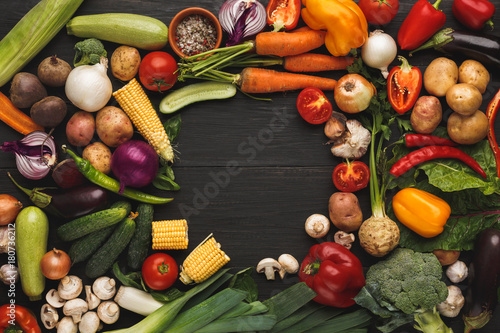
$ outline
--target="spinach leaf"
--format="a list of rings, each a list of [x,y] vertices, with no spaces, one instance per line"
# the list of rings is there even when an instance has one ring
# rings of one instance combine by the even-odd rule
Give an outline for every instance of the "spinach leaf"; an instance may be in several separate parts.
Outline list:
[[[180,114],[176,114],[178,115],[173,116],[163,123],[165,130],[171,143],[175,142],[176,139],[180,131],[181,127],[181,118]]]
[[[229,284],[229,288],[233,288],[241,290],[248,292],[248,296],[244,299],[250,303],[258,300],[258,287],[255,281],[251,276],[251,275],[254,270],[253,266],[243,270],[235,274],[231,280]]]

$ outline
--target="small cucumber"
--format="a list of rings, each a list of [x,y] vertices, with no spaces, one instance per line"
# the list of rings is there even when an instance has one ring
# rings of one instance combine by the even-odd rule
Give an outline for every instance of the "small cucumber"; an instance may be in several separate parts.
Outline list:
[[[160,112],[167,114],[175,112],[188,105],[193,103],[207,100],[226,99],[234,96],[237,90],[235,85],[228,83],[207,81],[205,82],[190,84],[168,94],[161,101],[159,107]]]
[[[127,260],[128,266],[134,271],[140,270],[145,259],[146,259],[152,239],[152,225],[154,210],[153,205],[149,204],[140,203],[137,207],[138,216],[135,220],[136,224],[136,229],[129,245]]]
[[[16,252],[21,283],[23,291],[32,301],[40,300],[45,287],[45,278],[41,271],[40,264],[42,257],[47,251],[47,246],[49,230],[49,223],[46,214],[39,208],[35,206],[28,206],[20,211],[16,219],[15,224]]]
[[[83,38],[96,38],[102,40],[131,46],[146,50],[158,50],[163,48],[168,42],[168,27],[160,20],[147,16],[137,14],[125,13],[106,13],[102,14],[84,15],[74,17],[66,24],[67,34]]]

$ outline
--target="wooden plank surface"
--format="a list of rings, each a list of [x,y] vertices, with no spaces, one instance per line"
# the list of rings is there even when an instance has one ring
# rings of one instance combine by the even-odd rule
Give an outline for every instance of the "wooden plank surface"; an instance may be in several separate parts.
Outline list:
[[[190,246],[188,250],[170,253],[180,262],[196,244],[212,232],[232,260],[227,266],[236,270],[256,265],[264,257],[277,257],[283,253],[292,253],[300,262],[315,241],[303,232],[304,220],[313,213],[328,214],[328,198],[335,190],[331,178],[332,169],[341,160],[331,155],[321,126],[309,125],[302,120],[296,111],[295,103],[298,92],[268,94],[272,102],[254,100],[240,93],[230,100],[205,102],[191,105],[182,110],[182,127],[176,148],[179,154],[173,168],[182,190],[172,194],[174,201],[155,210],[155,219],[188,218],[190,226]],[[117,12],[142,14],[160,19],[168,25],[176,13],[189,6],[203,7],[217,14],[223,0],[185,0],[181,1],[141,0],[85,0],[75,15]],[[21,178],[15,167],[14,155],[0,152],[0,192],[15,195],[27,206],[30,202],[7,178],[6,173],[11,172],[24,186],[31,187],[51,184],[50,178],[36,183]],[[55,54],[70,63],[74,55],[73,46],[80,39],[66,34],[64,29],[22,70],[34,73],[39,62],[46,57]],[[3,1],[3,8],[0,14],[0,37],[4,36],[37,1]],[[262,275],[255,275],[261,299],[266,299],[299,280],[296,276],[291,276],[282,281],[266,281]],[[399,27],[414,2],[406,0],[401,3],[397,17],[383,29],[395,37]],[[492,81],[483,97],[482,111],[500,86],[500,74],[498,69],[490,68]],[[443,54],[430,51],[414,55],[411,62],[423,70],[432,59]],[[68,245],[59,241],[55,235],[55,228],[63,222],[51,217],[50,247],[67,249]],[[37,314],[43,302],[28,302],[18,283],[15,302],[30,307]],[[22,136],[2,123],[0,127],[0,142],[18,140]],[[141,318],[123,310],[121,320],[107,329],[127,327]],[[451,0],[443,0],[440,8],[448,15],[446,26],[457,28],[461,27],[451,14]],[[500,331],[500,315],[498,308],[491,323],[477,332],[491,333]],[[369,192],[366,188],[358,193],[365,216],[370,216]],[[375,259],[366,254],[357,244],[353,250],[367,268]],[[66,143],[64,126],[59,126],[54,133],[58,145]],[[462,319],[445,320],[457,332],[463,331]],[[74,265],[71,272],[89,281],[83,274],[83,265]],[[149,92],[150,99],[157,105],[163,95]],[[5,303],[6,287],[0,286],[0,303]],[[345,72],[319,74],[339,79]],[[63,97],[63,90],[52,89],[48,92]],[[105,42],[109,54],[117,45]],[[163,195],[161,191],[148,187],[145,191]],[[121,87],[122,83],[113,78],[114,89]],[[408,326],[397,332],[413,332],[412,327]],[[55,286],[57,282],[47,281],[47,290]],[[70,105],[67,119],[77,110]],[[499,14],[493,20],[496,27],[500,27]],[[0,90],[7,94],[9,88],[7,84]],[[5,255],[0,255],[0,264],[7,260]],[[492,0],[494,4],[499,8],[500,0]],[[333,93],[328,91],[327,96],[333,100]],[[457,63],[464,59],[456,56]],[[164,51],[172,52],[168,45]],[[113,99],[110,105],[117,105]],[[75,151],[81,155],[81,149]]]

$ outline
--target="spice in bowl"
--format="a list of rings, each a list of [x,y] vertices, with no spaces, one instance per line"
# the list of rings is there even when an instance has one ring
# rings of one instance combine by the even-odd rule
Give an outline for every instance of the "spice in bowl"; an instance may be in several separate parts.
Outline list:
[[[190,56],[214,49],[216,47],[217,37],[217,32],[214,23],[208,18],[199,14],[187,15],[176,27],[175,41],[181,52],[188,56]]]

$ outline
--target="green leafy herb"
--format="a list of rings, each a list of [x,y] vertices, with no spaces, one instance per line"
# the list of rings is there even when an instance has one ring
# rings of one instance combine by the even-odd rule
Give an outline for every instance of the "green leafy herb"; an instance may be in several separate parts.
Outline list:
[[[258,300],[258,287],[256,282],[251,276],[254,270],[253,266],[248,268],[243,270],[235,274],[231,280],[229,284],[229,288],[232,288],[242,290],[248,292],[248,296],[244,299],[250,303]]]
[[[163,302],[170,302],[185,295],[185,292],[180,290],[172,287],[163,292],[154,291],[150,291],[150,293],[153,297],[155,299],[158,301]]]
[[[172,144],[176,140],[181,128],[181,118],[180,114],[177,114],[170,118],[166,121],[163,124],[164,127],[170,141]]]
[[[123,285],[147,291],[147,289],[144,284],[142,278],[142,276],[141,272],[133,272],[126,274],[122,272],[117,261],[113,265],[113,272],[115,276]]]
[[[155,178],[152,183],[155,187],[162,190],[171,191],[176,191],[180,190],[180,186],[174,181],[175,177],[173,170],[169,165],[163,165],[159,170]]]

